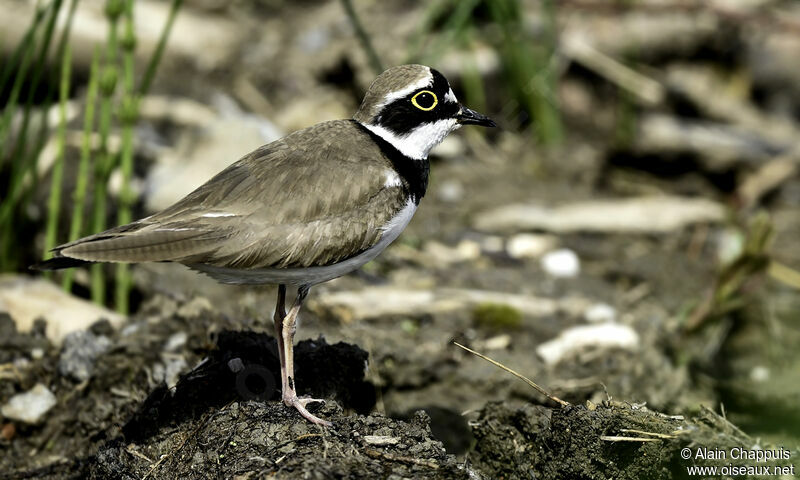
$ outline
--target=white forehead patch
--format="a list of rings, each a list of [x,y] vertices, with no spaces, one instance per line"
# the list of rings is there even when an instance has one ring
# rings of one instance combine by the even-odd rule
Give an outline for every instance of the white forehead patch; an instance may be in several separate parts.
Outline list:
[[[423,88],[432,86],[433,78],[428,67],[426,67],[428,71],[427,75],[400,90],[387,94],[380,103],[380,107],[387,105],[398,99],[403,98],[411,93]]]
[[[457,103],[457,99],[452,89],[453,88],[450,88],[444,98],[446,102],[453,103]]]

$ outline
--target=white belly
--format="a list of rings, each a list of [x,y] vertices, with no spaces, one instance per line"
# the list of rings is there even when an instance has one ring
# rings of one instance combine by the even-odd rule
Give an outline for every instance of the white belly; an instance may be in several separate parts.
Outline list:
[[[296,286],[318,284],[341,276],[356,270],[379,255],[385,248],[395,240],[406,227],[415,213],[417,206],[413,201],[409,200],[405,207],[382,228],[383,233],[379,241],[369,249],[353,257],[333,265],[302,268],[295,268],[239,269],[199,264],[193,264],[187,265],[192,269],[205,273],[221,283],[232,284],[284,284]]]

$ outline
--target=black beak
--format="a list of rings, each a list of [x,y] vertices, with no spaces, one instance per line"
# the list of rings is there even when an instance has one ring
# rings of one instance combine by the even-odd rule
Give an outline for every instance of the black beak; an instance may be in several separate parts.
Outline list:
[[[457,123],[464,125],[477,125],[487,127],[494,127],[496,126],[495,122],[488,117],[466,107],[462,106],[456,117]]]

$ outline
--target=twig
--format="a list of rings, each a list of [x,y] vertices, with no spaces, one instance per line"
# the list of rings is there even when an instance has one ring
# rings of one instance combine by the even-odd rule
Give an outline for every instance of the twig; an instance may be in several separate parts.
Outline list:
[[[773,260],[770,263],[768,269],[768,275],[774,279],[794,288],[800,290],[800,272]]]
[[[615,442],[625,441],[634,442],[659,442],[660,440],[656,438],[633,437],[617,436],[606,436],[604,435],[600,437],[601,440]]]
[[[659,438],[664,439],[672,439],[677,438],[672,434],[665,434],[653,432],[649,432],[640,430],[632,429],[619,429],[623,433],[632,433],[642,435]]]
[[[563,407],[572,405],[571,404],[551,394],[534,382],[526,377],[504,365],[490,358],[467,347],[456,342],[452,342],[457,346],[485,360],[515,376],[522,380],[537,391],[551,400],[559,404]]]
[[[380,458],[392,461],[427,467],[433,469],[439,469],[439,464],[433,461],[420,459],[412,457],[398,455],[371,449],[365,449],[365,455],[375,458]]]
[[[638,72],[614,59],[598,51],[587,42],[577,36],[565,36],[562,43],[565,54],[621,88],[629,92],[646,105],[653,106],[660,104],[666,95],[664,87],[658,82]]]
[[[362,25],[352,4],[352,0],[340,0],[348,16],[358,38],[367,55],[370,64],[376,75],[381,73],[384,69],[381,61],[376,51],[373,46],[369,37]]]

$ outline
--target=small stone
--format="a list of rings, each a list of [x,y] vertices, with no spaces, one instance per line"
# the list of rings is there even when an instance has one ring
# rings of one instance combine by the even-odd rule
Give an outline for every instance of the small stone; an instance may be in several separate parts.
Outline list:
[[[459,242],[456,247],[456,251],[461,258],[465,260],[473,260],[479,258],[481,253],[481,249],[479,244],[474,241],[465,239]]]
[[[181,306],[177,311],[177,315],[182,318],[194,318],[199,316],[204,312],[214,310],[209,300],[204,297],[196,297],[187,303]]]
[[[96,336],[89,331],[77,331],[69,334],[63,339],[63,346],[58,365],[59,371],[62,375],[68,376],[78,381],[84,381],[89,379],[92,375],[94,371],[94,363],[97,358],[111,348],[112,342],[107,336]]]
[[[464,196],[464,186],[458,181],[450,179],[442,182],[438,189],[438,196],[441,201],[447,203],[455,203],[461,201]]]
[[[46,414],[57,402],[55,395],[42,384],[38,384],[27,392],[18,394],[11,397],[7,403],[0,410],[0,412],[5,418],[33,425],[41,422]]]
[[[491,235],[483,238],[481,242],[481,246],[482,250],[488,253],[493,254],[501,253],[504,249],[504,242],[502,237],[498,236]]]
[[[43,358],[45,353],[43,348],[35,348],[31,349],[31,358],[35,360],[38,360]]]
[[[750,372],[750,379],[754,382],[764,382],[768,380],[770,376],[770,372],[769,368],[761,365],[757,365],[752,368]]]
[[[609,323],[615,321],[617,312],[612,306],[604,303],[598,303],[590,306],[584,313],[584,317],[587,322],[594,323]]]
[[[557,242],[555,237],[548,235],[542,235],[523,233],[511,237],[507,242],[506,250],[509,256],[520,259],[525,258],[537,258],[541,256],[546,252],[553,249]]]
[[[549,365],[554,365],[566,358],[571,357],[584,350],[591,349],[605,349],[618,348],[631,351],[639,347],[639,336],[635,330],[629,326],[612,323],[605,323],[597,325],[582,325],[569,328],[560,333],[556,338],[539,345],[536,350],[537,354]]]
[[[370,445],[379,446],[395,445],[399,443],[400,438],[391,436],[381,435],[367,435],[363,437],[365,443]]]
[[[16,433],[16,428],[14,424],[9,422],[3,425],[0,429],[0,437],[5,441],[9,441],[13,439]]]
[[[510,335],[506,334],[501,334],[488,339],[483,342],[483,350],[503,350],[507,348],[511,343],[512,339]]]
[[[549,274],[555,277],[564,278],[574,277],[578,275],[580,271],[580,262],[578,256],[574,251],[567,249],[560,249],[548,253],[541,258],[541,267]]]
[[[165,343],[164,350],[168,352],[175,352],[181,349],[187,342],[188,338],[188,334],[185,332],[177,332],[169,337]]]

